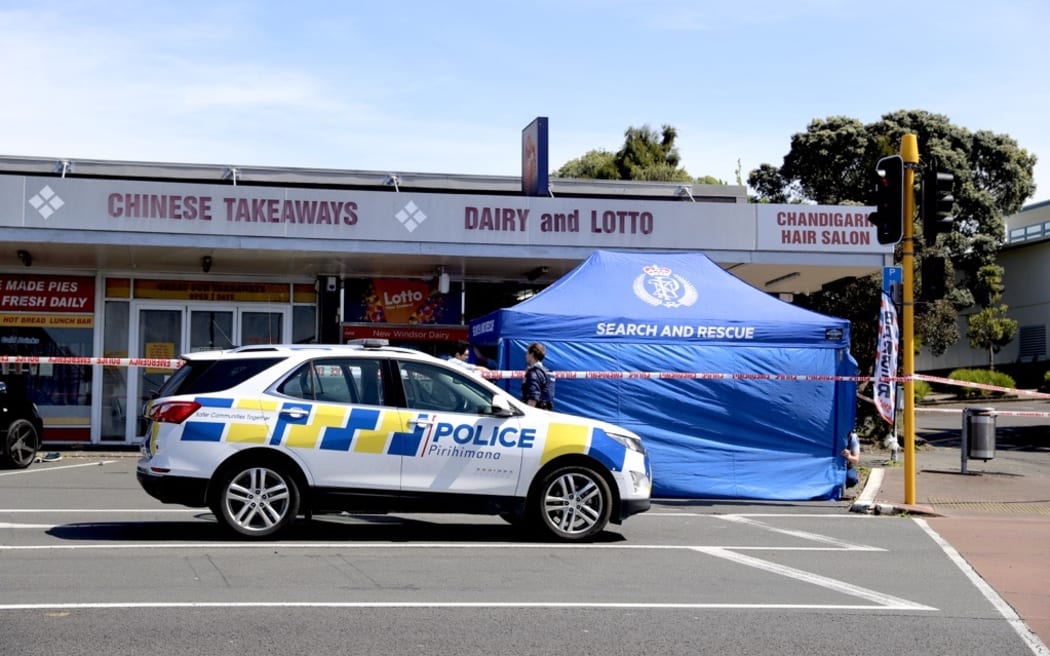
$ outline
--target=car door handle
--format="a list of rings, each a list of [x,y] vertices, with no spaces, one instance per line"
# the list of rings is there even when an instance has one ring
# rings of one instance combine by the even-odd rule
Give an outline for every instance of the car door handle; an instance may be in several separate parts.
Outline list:
[[[433,426],[436,422],[436,417],[432,415],[423,415],[423,416],[412,419],[407,422],[412,425],[427,426]]]
[[[305,417],[309,414],[309,411],[302,408],[290,408],[288,409],[283,409],[281,412],[282,415],[286,415],[293,419],[301,419]]]

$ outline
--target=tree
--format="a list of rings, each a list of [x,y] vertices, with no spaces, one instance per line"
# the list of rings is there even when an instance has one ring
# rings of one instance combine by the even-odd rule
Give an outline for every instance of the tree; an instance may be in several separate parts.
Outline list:
[[[876,357],[878,330],[877,320],[873,322],[870,308],[876,308],[876,320],[881,296],[881,273],[862,277],[841,279],[827,284],[820,293],[798,295],[794,296],[794,304],[820,313],[839,317],[850,321],[850,350],[858,365],[870,372]],[[866,403],[857,403],[856,423],[862,433],[883,424],[874,405]]]
[[[1013,339],[1018,329],[1018,322],[1006,317],[1007,306],[999,302],[1005,287],[1002,280],[1003,269],[997,265],[985,265],[978,270],[974,291],[975,296],[981,300],[982,310],[968,317],[968,328],[967,335],[971,348],[988,350],[990,369],[994,369],[994,355]]]
[[[672,126],[664,125],[659,133],[645,125],[641,128],[630,127],[626,130],[624,144],[615,154],[604,150],[592,150],[581,157],[567,162],[554,173],[554,177],[589,179],[689,182],[697,182],[705,184],[725,184],[710,176],[694,179],[680,165],[680,156],[675,143],[677,132]]]
[[[998,352],[1015,337],[1019,322],[1006,317],[1007,305],[999,304],[983,308],[981,311],[968,317],[968,335],[970,347],[976,349],[987,349],[989,357],[989,368],[994,370],[994,354]]]
[[[954,174],[955,220],[952,232],[942,237],[936,245],[922,244],[921,238],[916,241],[916,265],[929,253],[943,253],[953,262],[958,284],[950,285],[946,301],[916,304],[917,342],[938,356],[959,338],[955,320],[959,311],[989,299],[977,276],[983,266],[993,265],[1003,239],[1003,216],[1018,212],[1034,191],[1033,172],[1036,159],[1008,136],[984,131],[973,132],[951,123],[946,116],[918,110],[903,110],[883,115],[879,121],[866,125],[847,117],[836,116],[812,121],[805,132],[792,136],[790,150],[780,167],[764,164],[749,174],[748,183],[758,194],[758,202],[815,202],[823,204],[875,204],[874,166],[881,157],[898,153],[903,134],[916,134],[922,159],[936,158],[940,170]],[[824,311],[845,318],[856,308],[832,305]],[[878,317],[877,303],[865,308],[866,322],[874,321]],[[877,276],[864,284],[879,285]],[[913,234],[922,235],[921,226],[916,225]],[[858,359],[862,367],[871,365]]]
[[[618,179],[618,172],[615,162],[615,153],[603,150],[591,150],[579,158],[570,161],[565,164],[555,173],[555,177],[582,179]]]

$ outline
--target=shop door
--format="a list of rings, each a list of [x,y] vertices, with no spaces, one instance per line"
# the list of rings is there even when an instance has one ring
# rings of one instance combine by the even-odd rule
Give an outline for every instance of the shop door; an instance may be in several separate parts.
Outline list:
[[[182,347],[184,332],[183,308],[179,307],[169,308],[140,308],[133,318],[131,334],[133,346],[129,356],[162,359],[173,359]],[[145,431],[145,420],[141,417],[144,404],[173,372],[173,368],[159,367],[137,367],[132,369],[129,379],[129,393],[131,397],[127,405],[133,430],[128,432],[128,436],[142,436]]]
[[[243,345],[281,343],[290,326],[290,309],[284,308],[260,307],[262,308],[203,305],[141,305],[133,308],[130,333],[131,357],[173,359],[186,352],[222,349]],[[174,370],[163,367],[136,367],[128,375],[128,392],[126,427],[131,443],[144,437],[147,421],[141,416],[143,407],[157,392]]]
[[[286,308],[267,308],[239,308],[238,313],[238,332],[240,336],[239,345],[245,346],[263,344],[279,344],[285,342],[284,336],[290,327],[290,311]]]

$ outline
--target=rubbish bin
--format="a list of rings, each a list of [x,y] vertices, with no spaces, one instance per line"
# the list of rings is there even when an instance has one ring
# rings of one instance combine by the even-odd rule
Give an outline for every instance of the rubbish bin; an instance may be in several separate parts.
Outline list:
[[[995,458],[995,414],[993,408],[966,408],[964,412],[964,424],[963,429],[966,442],[968,457],[972,459],[981,459],[985,461]]]

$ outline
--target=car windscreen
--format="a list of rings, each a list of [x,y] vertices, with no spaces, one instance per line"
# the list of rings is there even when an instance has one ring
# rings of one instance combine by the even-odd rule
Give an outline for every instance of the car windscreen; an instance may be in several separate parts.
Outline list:
[[[283,356],[270,358],[228,358],[216,360],[188,360],[164,384],[158,392],[158,397],[188,394],[200,394],[221,391],[236,386],[284,360]]]

